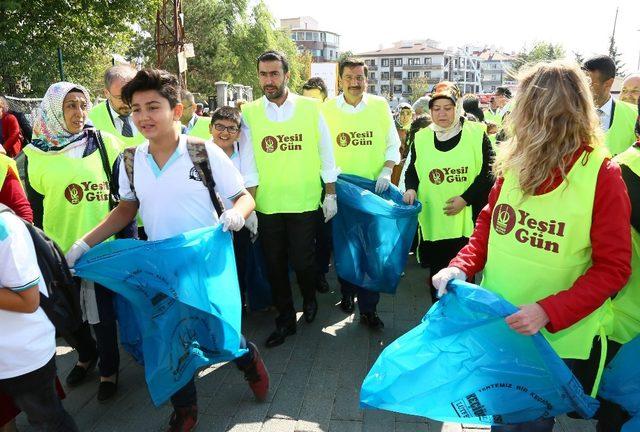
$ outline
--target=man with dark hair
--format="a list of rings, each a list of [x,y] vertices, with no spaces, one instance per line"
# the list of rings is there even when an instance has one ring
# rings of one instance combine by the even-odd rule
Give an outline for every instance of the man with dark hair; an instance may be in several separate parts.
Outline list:
[[[296,316],[290,284],[288,267],[290,262],[295,271],[303,299],[303,313],[306,322],[311,323],[315,318],[317,311],[316,291],[317,275],[315,260],[315,241],[318,213],[322,192],[322,179],[325,184],[325,197],[322,207],[326,221],[337,213],[335,186],[337,175],[329,133],[317,100],[296,95],[287,88],[290,77],[287,61],[283,54],[268,50],[258,58],[257,67],[259,81],[264,97],[242,105],[243,123],[239,145],[241,168],[246,186],[255,197],[261,240],[274,302],[277,309],[276,329],[265,342],[268,347],[278,346],[296,332]]]
[[[182,125],[184,128],[183,132],[188,135],[207,140],[211,137],[209,130],[210,121],[208,118],[202,117],[195,112],[197,107],[194,96],[190,91],[183,90],[181,94],[181,102],[183,106],[183,113],[180,120]]]
[[[380,194],[389,188],[393,167],[400,162],[400,141],[390,109],[386,99],[366,93],[367,85],[367,68],[363,61],[347,58],[339,63],[339,81],[343,92],[339,96],[324,103],[323,112],[329,126],[337,165],[342,173],[355,175],[376,181],[375,192]],[[340,278],[342,297],[340,308],[346,313],[351,314],[354,310],[354,300],[357,296],[361,322],[372,329],[382,329],[384,324],[377,314],[376,310],[380,292],[371,291]]]
[[[315,98],[321,101],[324,101],[328,95],[326,86],[322,78],[318,77],[311,77],[302,87],[302,95],[308,97]]]
[[[110,133],[118,138],[128,146],[133,146],[141,144],[144,140],[144,136],[137,130],[130,117],[131,111],[130,106],[122,99],[122,87],[132,79],[136,74],[136,70],[129,66],[119,65],[108,68],[104,75],[104,88],[103,92],[106,100],[93,107],[89,114],[89,118],[96,129]]]
[[[605,143],[614,156],[624,151],[635,142],[635,136],[634,129],[637,113],[634,106],[621,101],[614,101],[610,93],[615,78],[616,68],[614,61],[607,55],[599,55],[585,61],[582,67],[590,79],[594,102],[600,119],[601,127],[605,134]]]

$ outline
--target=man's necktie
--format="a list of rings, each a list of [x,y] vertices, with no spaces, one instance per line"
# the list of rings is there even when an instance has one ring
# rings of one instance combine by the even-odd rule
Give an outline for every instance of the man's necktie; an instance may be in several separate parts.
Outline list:
[[[119,116],[123,123],[122,131],[122,135],[125,137],[133,137],[133,134],[129,118],[129,116]]]

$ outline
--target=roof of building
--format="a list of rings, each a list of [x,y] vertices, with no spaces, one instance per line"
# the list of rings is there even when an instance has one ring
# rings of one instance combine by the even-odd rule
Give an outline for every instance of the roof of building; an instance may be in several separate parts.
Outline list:
[[[484,61],[515,61],[517,56],[486,49],[472,53]]]
[[[396,43],[393,47],[383,48],[373,51],[365,52],[356,54],[357,56],[362,57],[378,56],[399,55],[422,54],[444,54],[444,50],[430,46],[423,42],[417,41],[409,44],[404,44]]]

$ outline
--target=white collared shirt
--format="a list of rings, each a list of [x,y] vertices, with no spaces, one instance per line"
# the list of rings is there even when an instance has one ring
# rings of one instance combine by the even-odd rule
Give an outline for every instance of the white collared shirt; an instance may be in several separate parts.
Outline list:
[[[124,124],[122,119],[119,118],[119,115],[113,108],[107,99],[106,103],[111,114],[112,120],[113,118],[114,125],[118,132],[122,135],[122,129]],[[132,131],[132,135],[134,136],[139,133],[130,115],[129,117],[129,122]]]
[[[609,129],[611,121],[611,115],[613,107],[613,100],[611,96],[610,96],[607,102],[599,108],[598,114],[600,119],[600,124],[603,131],[607,132]]]
[[[330,132],[322,114],[320,114],[318,127],[320,140],[318,144],[319,155],[321,162],[321,170],[320,175],[325,183],[333,183],[337,180],[338,171],[336,168]],[[239,147],[241,172],[244,178],[245,187],[252,187],[259,185],[259,178],[253,150],[253,144],[250,130],[243,120],[239,142]],[[287,89],[288,93],[287,98],[281,106],[269,101],[264,95],[261,99],[265,108],[267,118],[273,122],[283,122],[288,120],[294,115],[295,101],[299,96]]]
[[[192,117],[189,122],[185,125],[184,126],[185,128],[184,133],[187,134],[192,130],[196,123],[198,119],[198,116],[194,113],[192,116]]]
[[[123,160],[120,164],[119,179],[119,192],[122,200],[139,200],[139,213],[149,240],[161,240],[199,228],[216,225],[218,218],[210,198],[208,190],[201,181],[188,153],[186,145],[187,136],[181,133],[178,145],[174,153],[160,170],[149,151],[149,141],[145,142],[136,148],[134,159],[134,172],[135,194],[132,192]],[[242,177],[224,151],[208,140],[205,145],[210,164],[216,192],[228,203],[233,203],[244,191]]]
[[[391,113],[390,108],[388,112],[389,130],[385,139],[386,145],[387,143],[385,154],[385,161],[393,161],[396,165],[401,161],[400,150],[401,142],[397,131],[395,127],[395,122]],[[343,92],[336,99],[336,106],[345,113],[350,113],[354,114],[362,111],[366,106],[368,102],[368,94],[364,92],[362,99],[355,107],[346,102]]]

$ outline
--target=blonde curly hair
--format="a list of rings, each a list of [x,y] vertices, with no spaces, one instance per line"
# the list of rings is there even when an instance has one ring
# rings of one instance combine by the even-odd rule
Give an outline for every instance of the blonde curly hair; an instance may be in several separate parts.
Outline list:
[[[565,180],[571,156],[583,145],[596,146],[602,144],[602,134],[589,86],[588,78],[577,65],[564,61],[538,63],[521,72],[518,77],[519,85],[513,108],[506,121],[506,128],[509,139],[499,146],[493,168],[495,177],[503,177],[507,171],[518,176],[519,185],[525,198],[534,195],[537,188],[550,179],[557,168]]]

